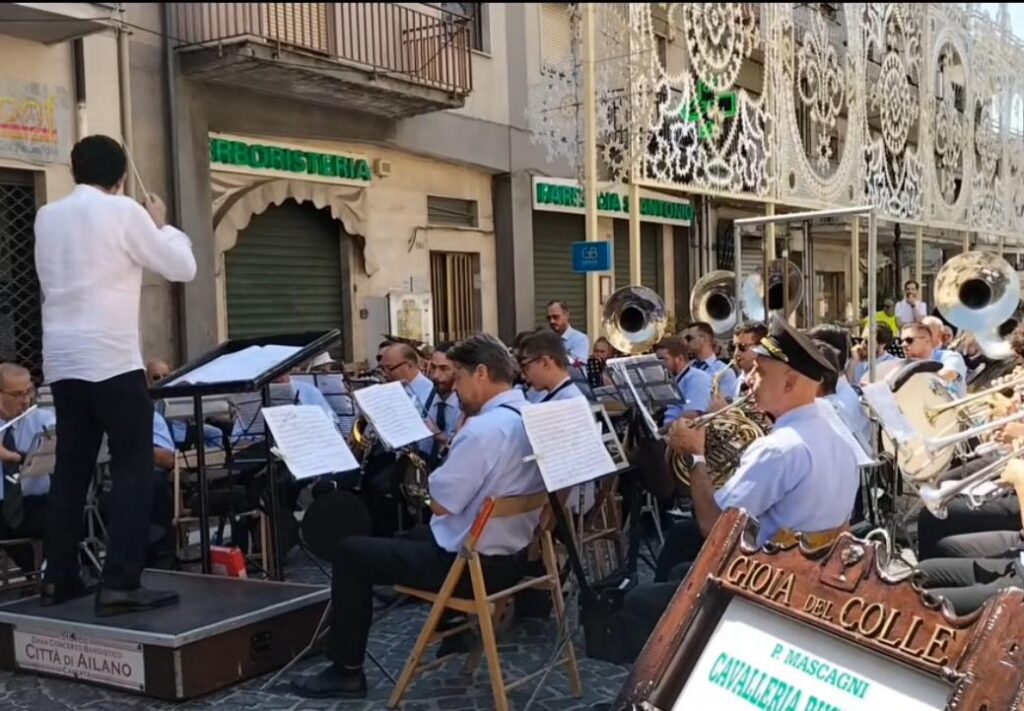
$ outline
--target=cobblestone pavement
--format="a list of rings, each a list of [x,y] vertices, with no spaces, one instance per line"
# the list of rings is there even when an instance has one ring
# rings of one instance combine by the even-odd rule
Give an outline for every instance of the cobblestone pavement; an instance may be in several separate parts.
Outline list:
[[[260,688],[270,676],[256,679],[187,703],[173,704],[71,682],[28,675],[0,672],[0,708],[4,711],[60,711],[64,710],[129,711],[154,710],[281,711],[323,710],[360,711],[384,708],[393,685],[379,669],[368,663],[369,698],[363,701],[304,700],[290,692],[290,680],[299,675],[313,673],[327,663],[321,655],[304,661],[267,691]],[[414,683],[403,707],[408,711],[474,711],[494,708],[484,662],[472,678],[462,675],[462,655]],[[583,658],[579,639],[577,643],[584,693],[581,699],[572,698],[563,666],[553,668],[530,707],[539,711],[570,711],[590,708],[592,704],[613,699],[624,681],[626,668]],[[554,650],[555,626],[551,620],[521,620],[498,641],[507,677],[513,678],[548,665]],[[375,623],[372,631],[369,650],[394,677],[398,676],[426,615],[426,605],[408,604],[395,609]],[[287,578],[299,582],[325,584],[323,574],[298,555],[291,559]],[[534,685],[509,694],[514,709],[524,709],[534,689]]]

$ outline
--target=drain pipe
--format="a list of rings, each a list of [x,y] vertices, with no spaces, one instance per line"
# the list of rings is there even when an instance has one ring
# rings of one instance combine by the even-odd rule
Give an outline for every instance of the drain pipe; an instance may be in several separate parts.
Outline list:
[[[76,134],[79,140],[88,135],[88,130],[84,52],[84,43],[82,38],[75,38],[72,43],[72,58],[75,104]]]
[[[168,146],[169,154],[167,158],[170,171],[169,199],[172,215],[180,228],[182,226],[180,144],[177,131],[179,118],[178,101],[176,86],[177,70],[175,50],[171,40],[172,28],[172,3],[163,3],[162,30],[162,39],[164,54],[164,82],[166,113],[166,124],[169,136]],[[176,328],[176,358],[179,366],[187,362],[187,317],[185,305],[185,284],[178,282],[172,282],[173,304]]]

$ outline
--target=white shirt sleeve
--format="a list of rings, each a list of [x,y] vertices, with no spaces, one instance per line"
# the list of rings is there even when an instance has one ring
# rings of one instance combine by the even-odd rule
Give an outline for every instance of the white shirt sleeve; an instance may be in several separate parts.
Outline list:
[[[143,266],[171,281],[180,282],[190,282],[195,276],[197,268],[190,239],[183,232],[169,225],[159,229],[144,208],[132,200],[125,210],[126,215],[124,228],[125,248],[134,260]]]

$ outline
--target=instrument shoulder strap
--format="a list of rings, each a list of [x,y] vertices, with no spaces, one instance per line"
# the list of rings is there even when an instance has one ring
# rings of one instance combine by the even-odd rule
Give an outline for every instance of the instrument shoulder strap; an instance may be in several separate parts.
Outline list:
[[[563,382],[558,385],[555,389],[546,394],[540,402],[545,403],[551,401],[556,395],[567,387],[572,384],[572,378],[566,378]]]

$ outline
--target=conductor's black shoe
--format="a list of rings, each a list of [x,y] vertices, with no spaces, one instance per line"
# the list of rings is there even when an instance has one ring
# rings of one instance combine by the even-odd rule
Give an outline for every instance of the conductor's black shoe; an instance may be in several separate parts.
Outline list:
[[[42,606],[51,606],[60,604],[64,602],[84,596],[91,592],[91,588],[79,579],[70,584],[61,584],[44,581],[41,586],[40,593],[40,602]]]
[[[95,607],[96,616],[104,617],[132,612],[144,611],[174,604],[178,602],[180,596],[175,592],[150,590],[141,586],[133,590],[121,590],[99,587],[96,592]]]
[[[292,681],[292,688],[298,695],[308,698],[336,698],[361,699],[367,697],[367,684],[365,675],[362,669],[356,670],[347,670],[331,665],[314,675],[303,677]]]

